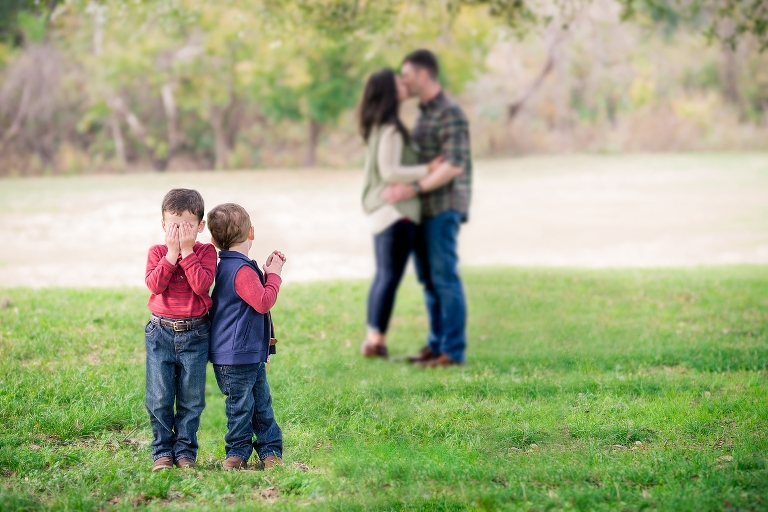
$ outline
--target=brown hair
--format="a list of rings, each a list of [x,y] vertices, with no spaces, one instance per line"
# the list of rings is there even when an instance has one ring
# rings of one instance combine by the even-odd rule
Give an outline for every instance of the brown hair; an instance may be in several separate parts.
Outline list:
[[[232,203],[226,203],[217,206],[210,211],[207,216],[208,228],[215,244],[220,250],[228,250],[234,245],[247,239],[251,225],[251,221],[249,215],[245,209],[239,205]]]
[[[409,63],[415,67],[418,68],[427,70],[428,74],[433,80],[437,80],[439,73],[439,67],[438,60],[435,54],[429,50],[425,49],[420,49],[410,53],[404,58],[403,63]]]
[[[204,202],[202,196],[196,190],[188,189],[173,189],[165,195],[162,204],[162,216],[167,211],[177,215],[180,215],[187,211],[196,216],[199,222],[203,221],[204,213]]]

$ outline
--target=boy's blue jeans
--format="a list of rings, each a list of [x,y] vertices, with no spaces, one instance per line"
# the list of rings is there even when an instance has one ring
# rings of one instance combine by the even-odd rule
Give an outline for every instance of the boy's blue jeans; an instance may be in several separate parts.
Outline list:
[[[272,407],[272,400],[266,376],[266,362],[252,364],[234,365],[213,365],[217,382],[221,391],[226,397],[227,434],[225,436],[225,449],[227,457],[238,457],[244,461],[248,461],[254,449],[261,460],[273,455],[282,458],[282,432],[275,419]]]
[[[464,363],[466,344],[466,302],[462,283],[458,271],[457,241],[462,215],[455,210],[449,210],[433,217],[424,219],[417,229],[415,247],[415,265],[418,278],[423,286],[430,327],[427,343],[433,353],[446,355],[456,362]]]
[[[198,446],[197,435],[201,414],[205,406],[205,385],[210,337],[210,322],[187,331],[175,332],[172,328],[149,322],[145,328],[146,354],[146,404],[153,433],[152,452],[153,460],[169,455],[176,461],[182,458],[196,459]]]

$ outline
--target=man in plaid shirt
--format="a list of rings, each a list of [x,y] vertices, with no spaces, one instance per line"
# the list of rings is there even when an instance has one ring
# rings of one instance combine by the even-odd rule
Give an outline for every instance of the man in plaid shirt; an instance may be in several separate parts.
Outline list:
[[[464,363],[466,343],[466,303],[462,282],[458,272],[457,240],[460,224],[467,221],[471,191],[472,168],[468,122],[461,108],[454,102],[446,97],[438,82],[439,65],[436,56],[428,50],[416,50],[404,59],[401,70],[402,78],[411,96],[419,97],[420,116],[412,135],[413,142],[418,146],[422,162],[428,162],[441,156],[445,159],[442,165],[450,166],[453,172],[448,175],[448,181],[441,181],[431,174],[411,184],[393,184],[384,193],[385,200],[394,202],[419,195],[422,209],[422,221],[417,231],[415,254],[417,275],[425,290],[425,300],[430,322],[430,330],[426,347],[408,360],[423,366],[447,366]]]

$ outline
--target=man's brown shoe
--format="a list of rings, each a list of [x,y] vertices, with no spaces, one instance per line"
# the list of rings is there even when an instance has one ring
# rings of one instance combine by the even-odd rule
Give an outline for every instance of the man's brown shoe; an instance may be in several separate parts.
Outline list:
[[[262,460],[262,466],[264,470],[272,469],[276,465],[282,465],[282,458],[275,456],[269,456]]]
[[[450,358],[444,354],[430,360],[425,361],[416,363],[422,367],[446,367],[450,366],[461,365],[461,362],[455,361]]]
[[[163,470],[169,470],[173,468],[173,458],[169,456],[165,456],[159,458],[155,460],[152,468],[152,472],[155,472]]]
[[[363,344],[361,348],[361,353],[364,357],[371,358],[381,358],[388,359],[388,351],[386,345],[380,344],[375,344],[370,342],[366,340]]]
[[[419,351],[416,355],[407,357],[407,360],[412,363],[423,363],[437,358],[439,355],[432,352],[430,348],[426,346]]]
[[[176,467],[181,469],[185,469],[194,468],[196,467],[195,461],[189,458],[182,458],[177,461],[176,462]]]
[[[235,470],[246,469],[247,465],[245,461],[241,458],[232,456],[227,458],[223,464],[223,469],[228,470]]]

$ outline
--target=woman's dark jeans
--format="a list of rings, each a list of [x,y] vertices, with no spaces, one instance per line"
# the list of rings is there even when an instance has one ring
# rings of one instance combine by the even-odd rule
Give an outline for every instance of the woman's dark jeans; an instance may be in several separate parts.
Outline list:
[[[374,242],[376,265],[376,274],[369,292],[367,315],[367,322],[369,329],[381,334],[386,334],[393,309],[396,292],[405,270],[408,259],[414,247],[416,231],[416,225],[408,220],[401,220],[374,236]]]

